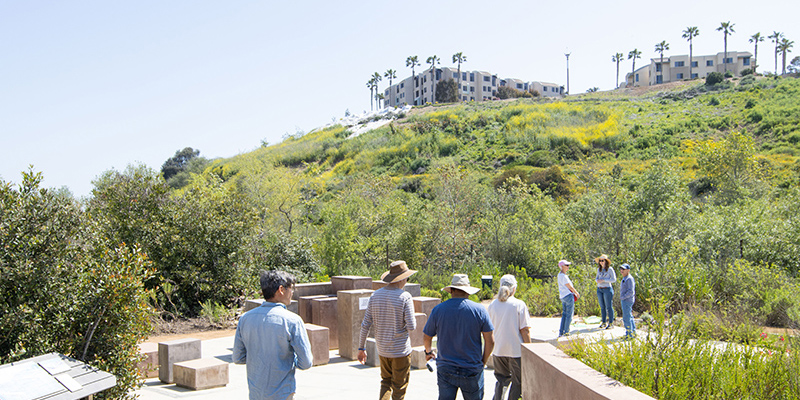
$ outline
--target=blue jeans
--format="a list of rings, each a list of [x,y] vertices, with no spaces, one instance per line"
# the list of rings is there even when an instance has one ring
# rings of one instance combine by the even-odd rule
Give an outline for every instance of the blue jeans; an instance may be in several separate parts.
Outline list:
[[[601,323],[609,322],[607,323],[613,323],[615,318],[613,304],[612,302],[614,293],[613,288],[609,287],[597,287],[597,293],[598,299],[601,310]]]
[[[455,400],[458,390],[461,389],[463,400],[482,400],[484,392],[484,384],[483,369],[478,372],[448,365],[443,366],[437,366],[437,380],[439,391],[439,400]]]
[[[625,327],[626,331],[626,336],[632,336],[635,332],[635,323],[632,317],[632,307],[636,299],[632,298],[625,300],[621,300],[621,305],[623,316],[623,323]]]
[[[569,332],[570,327],[574,310],[574,296],[571,292],[570,294],[562,298],[561,297],[562,305],[562,312],[560,328],[559,333],[559,337]]]

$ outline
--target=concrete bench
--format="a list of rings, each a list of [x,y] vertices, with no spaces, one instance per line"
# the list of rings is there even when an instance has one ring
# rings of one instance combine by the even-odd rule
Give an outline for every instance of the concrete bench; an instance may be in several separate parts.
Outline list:
[[[372,290],[373,284],[372,278],[360,276],[335,276],[330,278],[334,294],[342,290],[350,290],[365,289]]]
[[[423,346],[424,342],[423,331],[425,324],[427,323],[428,315],[424,313],[419,312],[415,312],[414,316],[416,321],[416,329],[409,332],[409,335],[412,347]]]
[[[229,364],[216,358],[204,358],[189,361],[177,362],[173,365],[173,370],[174,380],[177,385],[195,390],[200,390],[224,386],[228,384],[229,380]]]
[[[202,355],[201,348],[201,339],[187,338],[164,342],[160,342],[158,346],[159,372],[159,379],[165,383],[174,383],[173,374],[173,365],[177,362],[199,359]]]
[[[148,343],[142,343],[138,345],[139,353],[143,358],[137,365],[141,376],[144,378],[152,378],[158,376],[159,359],[158,354],[158,343],[146,342]]]
[[[313,324],[323,326],[329,328],[329,349],[331,350],[339,348],[338,339],[337,297],[323,297],[321,298],[316,298],[311,300],[312,316],[311,321]]]
[[[437,298],[419,296],[411,298],[413,299],[415,312],[424,313],[430,317],[432,311],[434,307],[441,303],[441,299]]]
[[[378,352],[376,340],[371,338],[368,338],[366,344],[367,359],[365,364],[374,367],[380,367],[380,360]]]
[[[425,353],[424,346],[419,346],[417,347],[412,347],[411,358],[411,367],[417,369],[426,369],[426,358]]]
[[[309,323],[306,323],[305,326],[311,347],[311,351],[313,356],[313,366],[323,365],[328,364],[330,360],[329,337],[329,328]]]

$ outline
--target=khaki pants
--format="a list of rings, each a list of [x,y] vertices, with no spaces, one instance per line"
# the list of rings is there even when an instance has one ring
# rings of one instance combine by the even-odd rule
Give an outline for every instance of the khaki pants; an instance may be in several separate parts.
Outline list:
[[[400,400],[404,399],[410,376],[410,361],[411,355],[397,358],[389,358],[380,356],[381,378],[380,400]]]

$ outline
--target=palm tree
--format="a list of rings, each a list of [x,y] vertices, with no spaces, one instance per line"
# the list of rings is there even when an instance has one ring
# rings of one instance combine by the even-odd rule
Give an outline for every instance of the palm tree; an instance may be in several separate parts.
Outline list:
[[[379,92],[378,88],[378,84],[382,79],[380,73],[376,72],[374,72],[372,76],[376,99]],[[380,108],[379,107],[376,100],[376,108]]]
[[[664,69],[663,66],[663,52],[669,50],[669,44],[665,41],[662,40],[662,42],[656,44],[655,47],[655,51],[659,53],[660,55],[660,60],[661,76],[663,76]],[[663,82],[663,77],[662,79],[662,84]]]
[[[374,78],[371,77],[366,84],[366,85],[370,90],[370,102],[371,110],[373,110],[373,91],[375,87],[375,83]]]
[[[635,81],[635,75],[634,77],[635,69],[635,61],[637,58],[641,58],[641,53],[638,49],[634,49],[628,53],[628,59],[632,59],[632,78],[634,83]]]
[[[775,51],[774,55],[775,63],[775,74],[777,75],[778,72],[777,67],[777,56],[779,51],[778,48],[782,38],[784,38],[784,37],[783,33],[775,31],[774,30],[773,34],[768,36],[769,39],[775,43]]]
[[[754,49],[754,63],[752,68],[753,72],[753,75],[756,75],[756,71],[758,66],[757,58],[758,52],[757,54],[758,42],[762,42],[766,39],[759,33],[761,32],[756,32],[758,33],[752,35],[749,39],[749,43],[754,43],[755,48]]]
[[[384,102],[384,106],[385,108],[385,98],[384,94],[380,93],[377,93],[376,96],[376,102],[379,109],[383,107],[381,106],[381,102]]]
[[[789,50],[793,47],[794,41],[791,41],[785,38],[783,38],[778,48],[782,55],[782,74],[786,75],[786,54],[792,52]]]
[[[727,53],[727,36],[735,33],[733,28],[735,24],[731,24],[729,20],[728,22],[721,22],[721,25],[717,29],[717,31],[722,31],[724,36],[724,58],[723,62],[724,66],[724,71],[727,72],[727,66],[728,62]]]
[[[390,106],[394,106],[394,101],[392,101],[392,93],[394,92],[392,89],[392,81],[397,78],[396,74],[396,70],[390,69],[389,69],[384,73],[384,77],[388,79],[389,81],[389,87],[390,91],[389,96],[389,100]]]
[[[690,45],[689,60],[689,78],[692,79],[692,48],[693,38],[699,36],[699,29],[696,27],[687,27],[683,32],[682,37],[687,39]]]
[[[615,88],[619,88],[618,76],[619,78],[619,64],[623,59],[624,61],[624,54],[619,52],[612,56],[612,62],[616,62],[616,84]]]
[[[415,66],[420,66],[421,64],[419,63],[418,56],[414,55],[415,56],[408,56],[406,60],[406,67],[410,67],[412,70],[412,96],[414,99],[414,105],[417,105],[417,99],[415,95],[416,89]]]
[[[427,58],[426,63],[431,64],[430,70],[431,76],[432,93],[431,96],[431,104],[435,103],[435,92],[436,86],[434,78],[434,73],[436,64],[439,64],[440,60],[436,55],[434,55]]]
[[[461,89],[461,76],[460,67],[462,62],[466,62],[466,56],[464,56],[462,52],[458,52],[452,56],[452,62],[454,63],[458,63],[458,77],[457,81],[458,81],[457,97],[457,101],[459,102],[461,101],[461,97],[460,93]]]

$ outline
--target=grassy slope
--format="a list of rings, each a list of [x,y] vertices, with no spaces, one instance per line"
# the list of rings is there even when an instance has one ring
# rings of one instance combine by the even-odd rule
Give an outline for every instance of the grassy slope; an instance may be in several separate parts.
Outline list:
[[[711,89],[697,81],[574,96],[560,101],[524,100],[455,104],[420,107],[389,125],[350,139],[346,127],[337,126],[314,132],[245,154],[216,162],[213,167],[225,180],[241,172],[255,172],[267,165],[281,165],[297,169],[330,188],[343,178],[356,174],[388,174],[398,181],[425,176],[423,172],[442,163],[456,162],[492,178],[512,167],[532,169],[558,163],[573,178],[585,160],[590,160],[601,169],[609,169],[618,163],[628,173],[643,170],[651,159],[666,158],[682,163],[688,179],[692,178],[693,160],[684,150],[684,141],[715,139],[735,130],[746,131],[754,135],[764,157],[779,171],[796,164],[800,149],[800,81],[792,79],[748,79],[725,82]]]

